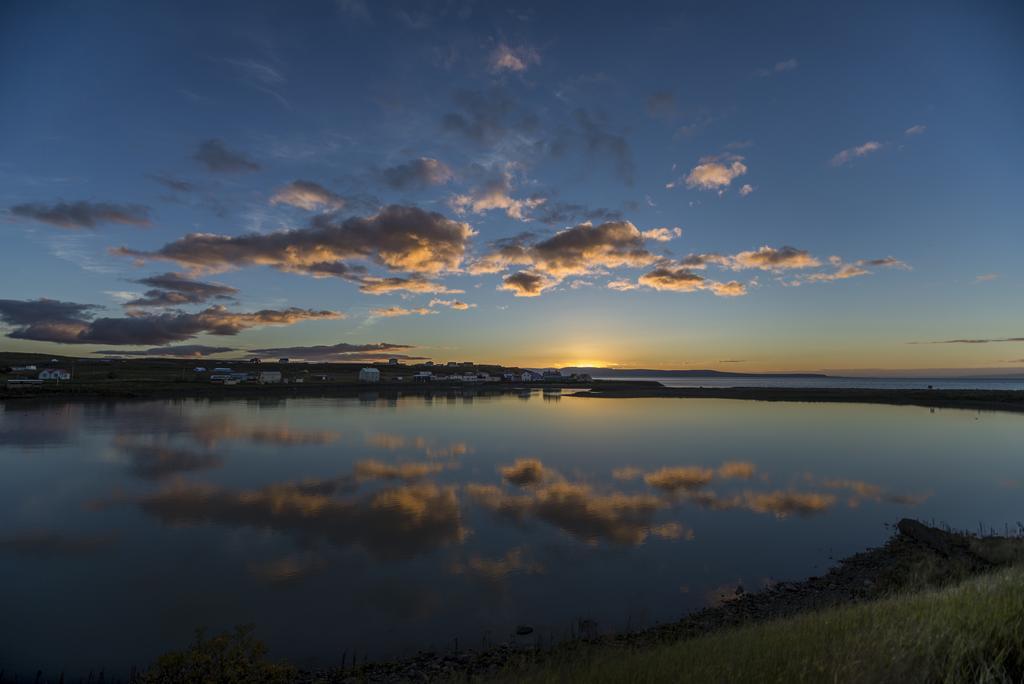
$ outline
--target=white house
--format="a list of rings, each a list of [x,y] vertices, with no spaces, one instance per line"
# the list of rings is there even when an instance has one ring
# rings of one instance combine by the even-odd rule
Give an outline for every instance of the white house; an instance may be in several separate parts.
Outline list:
[[[39,373],[38,378],[40,380],[51,380],[62,381],[71,379],[71,374],[66,369],[54,368],[52,369],[45,369]]]
[[[359,382],[376,383],[380,381],[380,369],[367,367],[360,370],[358,376]]]
[[[413,375],[413,380],[417,382],[430,382],[433,378],[432,372],[418,372]]]
[[[542,375],[533,371],[527,370],[521,374],[521,382],[532,382],[539,381],[543,379]]]
[[[260,371],[258,380],[260,384],[276,384],[282,382],[282,373],[279,371]]]

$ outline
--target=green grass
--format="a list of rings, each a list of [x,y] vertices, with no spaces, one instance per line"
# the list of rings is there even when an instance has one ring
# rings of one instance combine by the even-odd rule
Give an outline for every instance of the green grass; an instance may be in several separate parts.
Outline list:
[[[588,647],[554,654],[537,667],[507,671],[508,682],[888,682],[1024,682],[1024,568],[1019,566],[976,577],[941,589],[894,596],[874,602],[848,606],[730,630],[681,642],[633,649]]]

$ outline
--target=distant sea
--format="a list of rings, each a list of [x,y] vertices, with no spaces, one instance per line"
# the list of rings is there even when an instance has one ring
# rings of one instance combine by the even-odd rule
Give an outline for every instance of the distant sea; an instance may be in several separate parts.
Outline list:
[[[792,388],[857,388],[880,389],[926,389],[930,386],[939,389],[1024,390],[1024,377],[1014,378],[911,378],[869,377],[796,377],[783,376],[777,377],[766,376],[748,377],[676,377],[654,376],[633,377],[623,376],[605,377],[595,374],[595,379],[623,381],[656,381],[667,387],[769,387]]]

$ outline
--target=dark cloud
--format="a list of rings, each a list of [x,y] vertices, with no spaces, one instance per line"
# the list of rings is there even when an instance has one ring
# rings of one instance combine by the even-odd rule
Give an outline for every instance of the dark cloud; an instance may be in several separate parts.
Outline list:
[[[162,344],[186,340],[199,334],[232,335],[251,327],[288,325],[305,320],[339,319],[345,316],[339,312],[310,310],[293,307],[285,310],[262,310],[254,312],[233,312],[220,305],[210,307],[197,313],[170,311],[158,314],[134,313],[122,318],[91,318],[94,306],[44,300],[32,301],[0,300],[0,320],[15,328],[6,335],[11,338],[74,344],[90,343],[123,345]]]
[[[139,226],[150,226],[149,208],[143,205],[84,201],[66,202],[61,201],[53,204],[31,203],[20,204],[10,207],[10,213],[15,216],[31,219],[64,228],[94,228],[101,223],[115,223]]]
[[[176,448],[160,444],[135,443],[119,439],[116,446],[129,460],[129,472],[136,477],[148,480],[161,480],[185,472],[217,468],[224,462],[218,455]]]
[[[676,110],[675,103],[675,95],[670,91],[660,91],[652,94],[647,100],[647,110],[649,115],[653,118],[660,118],[669,119],[674,115]]]
[[[711,280],[693,272],[687,267],[674,268],[670,266],[661,266],[639,277],[637,284],[661,291],[690,292],[701,290],[708,290],[719,296],[741,296],[747,293],[746,287],[738,281],[723,282]]]
[[[209,139],[200,144],[193,158],[206,166],[208,170],[220,173],[233,173],[257,171],[261,169],[260,165],[251,160],[242,153],[229,150],[220,139]]]
[[[442,126],[445,130],[459,134],[476,143],[483,145],[494,145],[505,141],[507,137],[514,135],[533,136],[539,128],[539,118],[522,108],[519,102],[501,89],[493,89],[487,92],[463,90],[456,93],[454,99],[457,111],[446,113],[442,119]]]
[[[423,157],[401,164],[383,169],[379,174],[384,183],[397,190],[405,190],[445,184],[451,180],[453,176],[451,169],[443,163],[435,159]]]
[[[212,299],[225,300],[233,300],[238,290],[230,286],[196,281],[177,273],[170,272],[141,279],[134,282],[156,288],[147,291],[144,297],[126,302],[126,306],[133,306],[137,307],[154,306],[160,307],[204,303]]]
[[[615,174],[628,185],[633,185],[634,164],[630,145],[623,136],[615,134],[609,132],[585,110],[580,109],[575,112],[575,117],[584,141],[587,152],[593,156],[607,157],[611,161]]]
[[[502,289],[510,291],[519,297],[526,297],[539,296],[544,290],[557,283],[539,274],[521,271],[505,276],[503,279]]]
[[[315,275],[326,274],[329,267],[349,270],[349,265],[338,265],[347,259],[369,259],[392,270],[430,274],[459,269],[469,238],[475,233],[468,224],[449,220],[440,214],[406,206],[390,205],[371,217],[354,217],[342,220],[333,214],[316,215],[311,219],[309,227],[272,233],[251,233],[235,236],[193,233],[152,252],[118,248],[113,253],[137,257],[143,260],[159,259],[172,261],[194,269],[221,270],[252,265],[267,265],[281,270]]]
[[[622,221],[622,215],[620,211],[603,208],[590,208],[580,204],[548,201],[531,214],[531,218],[549,225],[564,225],[574,222],[583,221],[596,222]]]
[[[507,494],[497,486],[472,484],[466,485],[467,494],[479,505],[502,517],[522,522],[532,518],[544,521],[586,542],[604,540],[620,544],[640,544],[656,530],[653,521],[654,514],[667,504],[652,495],[627,495],[619,493],[599,494],[587,485],[579,483],[556,482],[549,485],[537,487],[525,494]]]
[[[917,342],[910,342],[907,344],[984,344],[993,343],[1016,342],[1024,342],[1024,337],[1008,337],[1004,338],[968,338],[941,340],[937,341]]]
[[[341,499],[316,491],[311,492],[298,485],[284,483],[257,490],[234,491],[208,485],[179,483],[138,500],[140,510],[168,524],[187,525],[214,524],[231,527],[249,527],[294,535],[299,538],[318,537],[342,547],[356,545],[381,559],[399,559],[413,557],[462,540],[467,532],[462,524],[459,503],[454,489],[423,483],[386,489],[359,499]]]
[[[657,258],[646,249],[643,234],[630,221],[610,221],[596,225],[584,223],[563,230],[544,240],[531,242],[531,236],[524,234],[510,240],[495,243],[493,250],[472,264],[470,270],[474,273],[491,273],[501,271],[512,265],[527,265],[537,274],[542,274],[556,281],[571,275],[582,275],[596,270],[624,266],[635,267],[649,265]]]
[[[93,353],[105,355],[138,356],[151,356],[192,357],[203,357],[215,354],[237,351],[231,347],[219,347],[196,344],[194,345],[183,345],[156,347],[143,350],[101,350]]]
[[[279,358],[292,358],[308,360],[343,361],[352,356],[362,356],[369,355],[378,358],[394,357],[393,351],[411,349],[412,345],[382,342],[363,344],[352,344],[343,342],[333,345],[300,346],[265,348],[248,350],[253,354],[264,357]]]
[[[148,177],[166,187],[177,192],[192,192],[196,186],[189,182],[163,175],[157,174],[149,174]]]
[[[512,466],[502,467],[500,470],[502,477],[509,482],[521,486],[537,484],[543,481],[549,474],[539,459],[517,459]]]

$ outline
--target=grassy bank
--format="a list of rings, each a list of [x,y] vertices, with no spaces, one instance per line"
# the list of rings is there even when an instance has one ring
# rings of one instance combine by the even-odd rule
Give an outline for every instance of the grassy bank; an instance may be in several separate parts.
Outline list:
[[[1020,682],[1024,676],[1024,568],[1018,566],[978,576],[945,588],[893,596],[887,599],[820,611],[664,645],[623,652],[596,648],[564,653],[540,666],[504,675],[506,681],[537,682]]]

